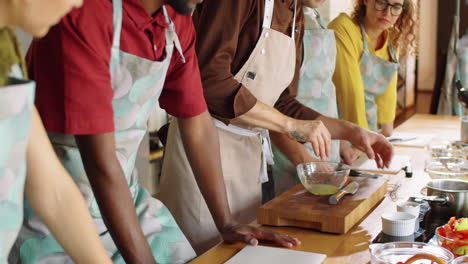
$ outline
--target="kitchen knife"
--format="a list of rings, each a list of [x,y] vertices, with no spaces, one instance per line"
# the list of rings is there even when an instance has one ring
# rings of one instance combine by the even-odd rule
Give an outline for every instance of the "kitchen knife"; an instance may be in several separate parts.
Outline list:
[[[342,189],[337,193],[329,197],[329,203],[334,205],[338,204],[339,200],[346,194],[355,194],[357,191],[359,187],[359,183],[354,181],[350,183],[347,186]]]
[[[417,139],[417,137],[413,137],[411,138],[388,138],[388,141],[392,143],[397,142],[403,142],[415,140]]]
[[[363,172],[358,171],[354,170],[351,170],[349,176],[358,177],[364,177],[376,179],[382,176],[382,174],[378,174]]]

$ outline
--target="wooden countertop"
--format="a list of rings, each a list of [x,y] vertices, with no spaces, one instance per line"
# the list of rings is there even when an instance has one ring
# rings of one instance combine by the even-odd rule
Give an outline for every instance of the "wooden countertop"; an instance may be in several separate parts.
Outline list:
[[[396,207],[395,202],[391,200],[387,194],[384,200],[356,226],[351,229],[348,233],[341,235],[331,234],[300,228],[270,227],[264,226],[264,228],[287,234],[300,239],[302,243],[300,246],[292,248],[296,250],[326,254],[327,258],[323,264],[362,264],[370,262],[370,255],[368,247],[371,242],[381,231],[381,221],[380,217],[383,212],[392,211],[396,211]],[[389,185],[392,186],[397,183],[402,183],[397,192],[398,199],[406,199],[410,196],[419,194],[421,188],[425,185],[429,178],[424,172],[424,162],[430,155],[422,148],[412,148],[396,147],[394,152],[398,155],[408,155],[412,157],[413,174],[413,178],[405,178],[403,172],[392,176],[389,181]],[[459,117],[427,115],[416,114],[396,129],[399,132],[417,132],[432,133],[445,139],[454,140],[459,140],[460,136],[460,126]],[[225,262],[246,245],[242,243],[233,244],[221,243],[208,251],[191,262],[189,264],[220,264]]]

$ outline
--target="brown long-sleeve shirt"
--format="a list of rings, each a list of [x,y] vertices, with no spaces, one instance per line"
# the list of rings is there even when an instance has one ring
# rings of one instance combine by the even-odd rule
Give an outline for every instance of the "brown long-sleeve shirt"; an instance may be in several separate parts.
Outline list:
[[[262,30],[265,0],[208,0],[198,6],[194,14],[194,23],[197,30],[197,43],[196,48],[198,56],[205,97],[210,113],[217,118],[227,123],[233,119],[249,111],[255,104],[257,100],[253,94],[244,86],[234,79],[234,75],[239,71],[248,59],[256,45]],[[286,115],[299,119],[308,120],[315,119],[320,115],[315,111],[310,109],[298,102],[295,98],[297,91],[299,71],[302,58],[301,54],[304,19],[302,8],[302,0],[297,0],[297,7],[296,30],[295,36],[296,46],[296,68],[294,78],[290,86],[285,88],[274,107]],[[275,0],[272,24],[272,29],[276,30],[290,36],[293,22],[294,0]]]

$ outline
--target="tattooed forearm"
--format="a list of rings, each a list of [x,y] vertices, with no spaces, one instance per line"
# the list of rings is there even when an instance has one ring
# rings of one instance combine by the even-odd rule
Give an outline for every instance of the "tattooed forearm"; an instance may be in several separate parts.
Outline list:
[[[300,141],[305,141],[306,139],[306,137],[300,134],[296,131],[294,131],[289,134],[297,140]]]

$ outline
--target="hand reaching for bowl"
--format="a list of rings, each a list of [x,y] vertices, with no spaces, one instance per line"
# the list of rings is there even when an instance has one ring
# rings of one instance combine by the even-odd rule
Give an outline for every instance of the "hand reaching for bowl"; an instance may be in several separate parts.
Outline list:
[[[393,154],[393,148],[390,142],[383,136],[377,133],[360,127],[350,122],[322,116],[317,119],[322,121],[330,133],[333,139],[348,140],[353,146],[353,147],[365,153],[369,159],[373,159],[376,161],[378,168],[389,167]]]
[[[340,143],[340,156],[342,160],[342,162],[348,165],[352,165],[357,159],[359,156],[356,152],[358,151],[349,145],[347,141],[341,140]]]
[[[349,140],[355,148],[363,152],[367,155],[369,159],[373,159],[376,161],[378,168],[389,167],[393,156],[393,148],[390,142],[384,137],[380,134],[356,126],[350,134]]]

